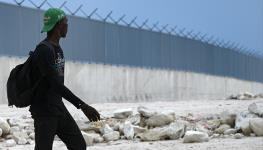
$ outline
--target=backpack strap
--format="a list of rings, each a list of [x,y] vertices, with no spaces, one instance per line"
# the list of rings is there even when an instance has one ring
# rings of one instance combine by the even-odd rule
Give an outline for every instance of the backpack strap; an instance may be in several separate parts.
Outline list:
[[[46,45],[53,53],[53,57],[55,61],[55,50],[52,44],[49,42],[45,40],[39,43],[41,44],[38,45],[44,44],[42,45]]]

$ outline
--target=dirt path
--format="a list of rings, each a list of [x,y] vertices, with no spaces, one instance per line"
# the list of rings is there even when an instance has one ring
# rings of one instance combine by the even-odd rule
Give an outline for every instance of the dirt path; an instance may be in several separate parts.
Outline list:
[[[204,116],[208,115],[219,114],[224,111],[235,112],[235,113],[247,110],[249,104],[254,102],[258,103],[263,104],[262,98],[257,100],[207,100],[197,101],[193,100],[187,101],[165,102],[154,102],[132,103],[114,103],[92,104],[91,105],[98,109],[102,116],[107,117],[111,117],[113,112],[117,109],[124,108],[133,108],[135,114],[138,106],[144,106],[154,110],[163,111],[174,111],[178,115],[186,115],[190,112],[196,116]],[[223,138],[216,139],[212,139],[208,142],[202,143],[185,144],[180,140],[159,141],[155,142],[139,142],[123,140],[107,143],[96,144],[93,146],[86,148],[92,150],[106,150],[104,149],[113,150],[158,150],[162,149],[169,150],[179,149],[182,150],[194,150],[198,149],[211,150],[232,150],[236,149],[241,150],[263,150],[263,137],[245,137],[241,139]],[[5,105],[0,105],[0,117],[9,118],[21,116],[25,116],[30,117],[30,113],[28,112],[28,108],[25,109],[9,108]],[[9,148],[3,147],[3,143],[0,142],[0,150],[33,150],[35,145],[19,145],[15,147]],[[66,105],[75,119],[85,118],[83,114],[78,110],[71,105]],[[54,150],[66,150],[65,145],[60,141],[54,141]]]

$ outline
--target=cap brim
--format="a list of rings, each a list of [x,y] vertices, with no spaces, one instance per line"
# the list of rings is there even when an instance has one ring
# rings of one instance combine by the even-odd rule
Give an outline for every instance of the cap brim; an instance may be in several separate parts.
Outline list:
[[[41,31],[41,33],[46,32],[50,32],[48,31],[52,30],[55,25],[47,25],[43,27]]]

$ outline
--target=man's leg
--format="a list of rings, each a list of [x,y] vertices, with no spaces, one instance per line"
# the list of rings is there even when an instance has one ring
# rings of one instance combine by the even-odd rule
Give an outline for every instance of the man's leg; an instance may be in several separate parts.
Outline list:
[[[86,150],[86,144],[84,139],[82,135],[80,130],[75,121],[69,113],[67,113],[65,117],[61,117],[59,121],[58,127],[57,134],[59,137],[66,145],[69,150]]]
[[[58,121],[58,118],[56,117],[34,117],[33,120],[34,118],[35,142],[35,150],[52,150],[53,140],[54,142],[54,137],[56,133]]]

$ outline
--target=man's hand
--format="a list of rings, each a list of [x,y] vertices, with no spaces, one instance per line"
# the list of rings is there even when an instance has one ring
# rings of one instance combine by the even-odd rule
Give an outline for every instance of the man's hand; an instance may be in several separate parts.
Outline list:
[[[86,116],[91,122],[95,121],[99,121],[100,119],[100,115],[96,109],[86,104],[82,104],[81,107],[80,107],[83,112]]]

